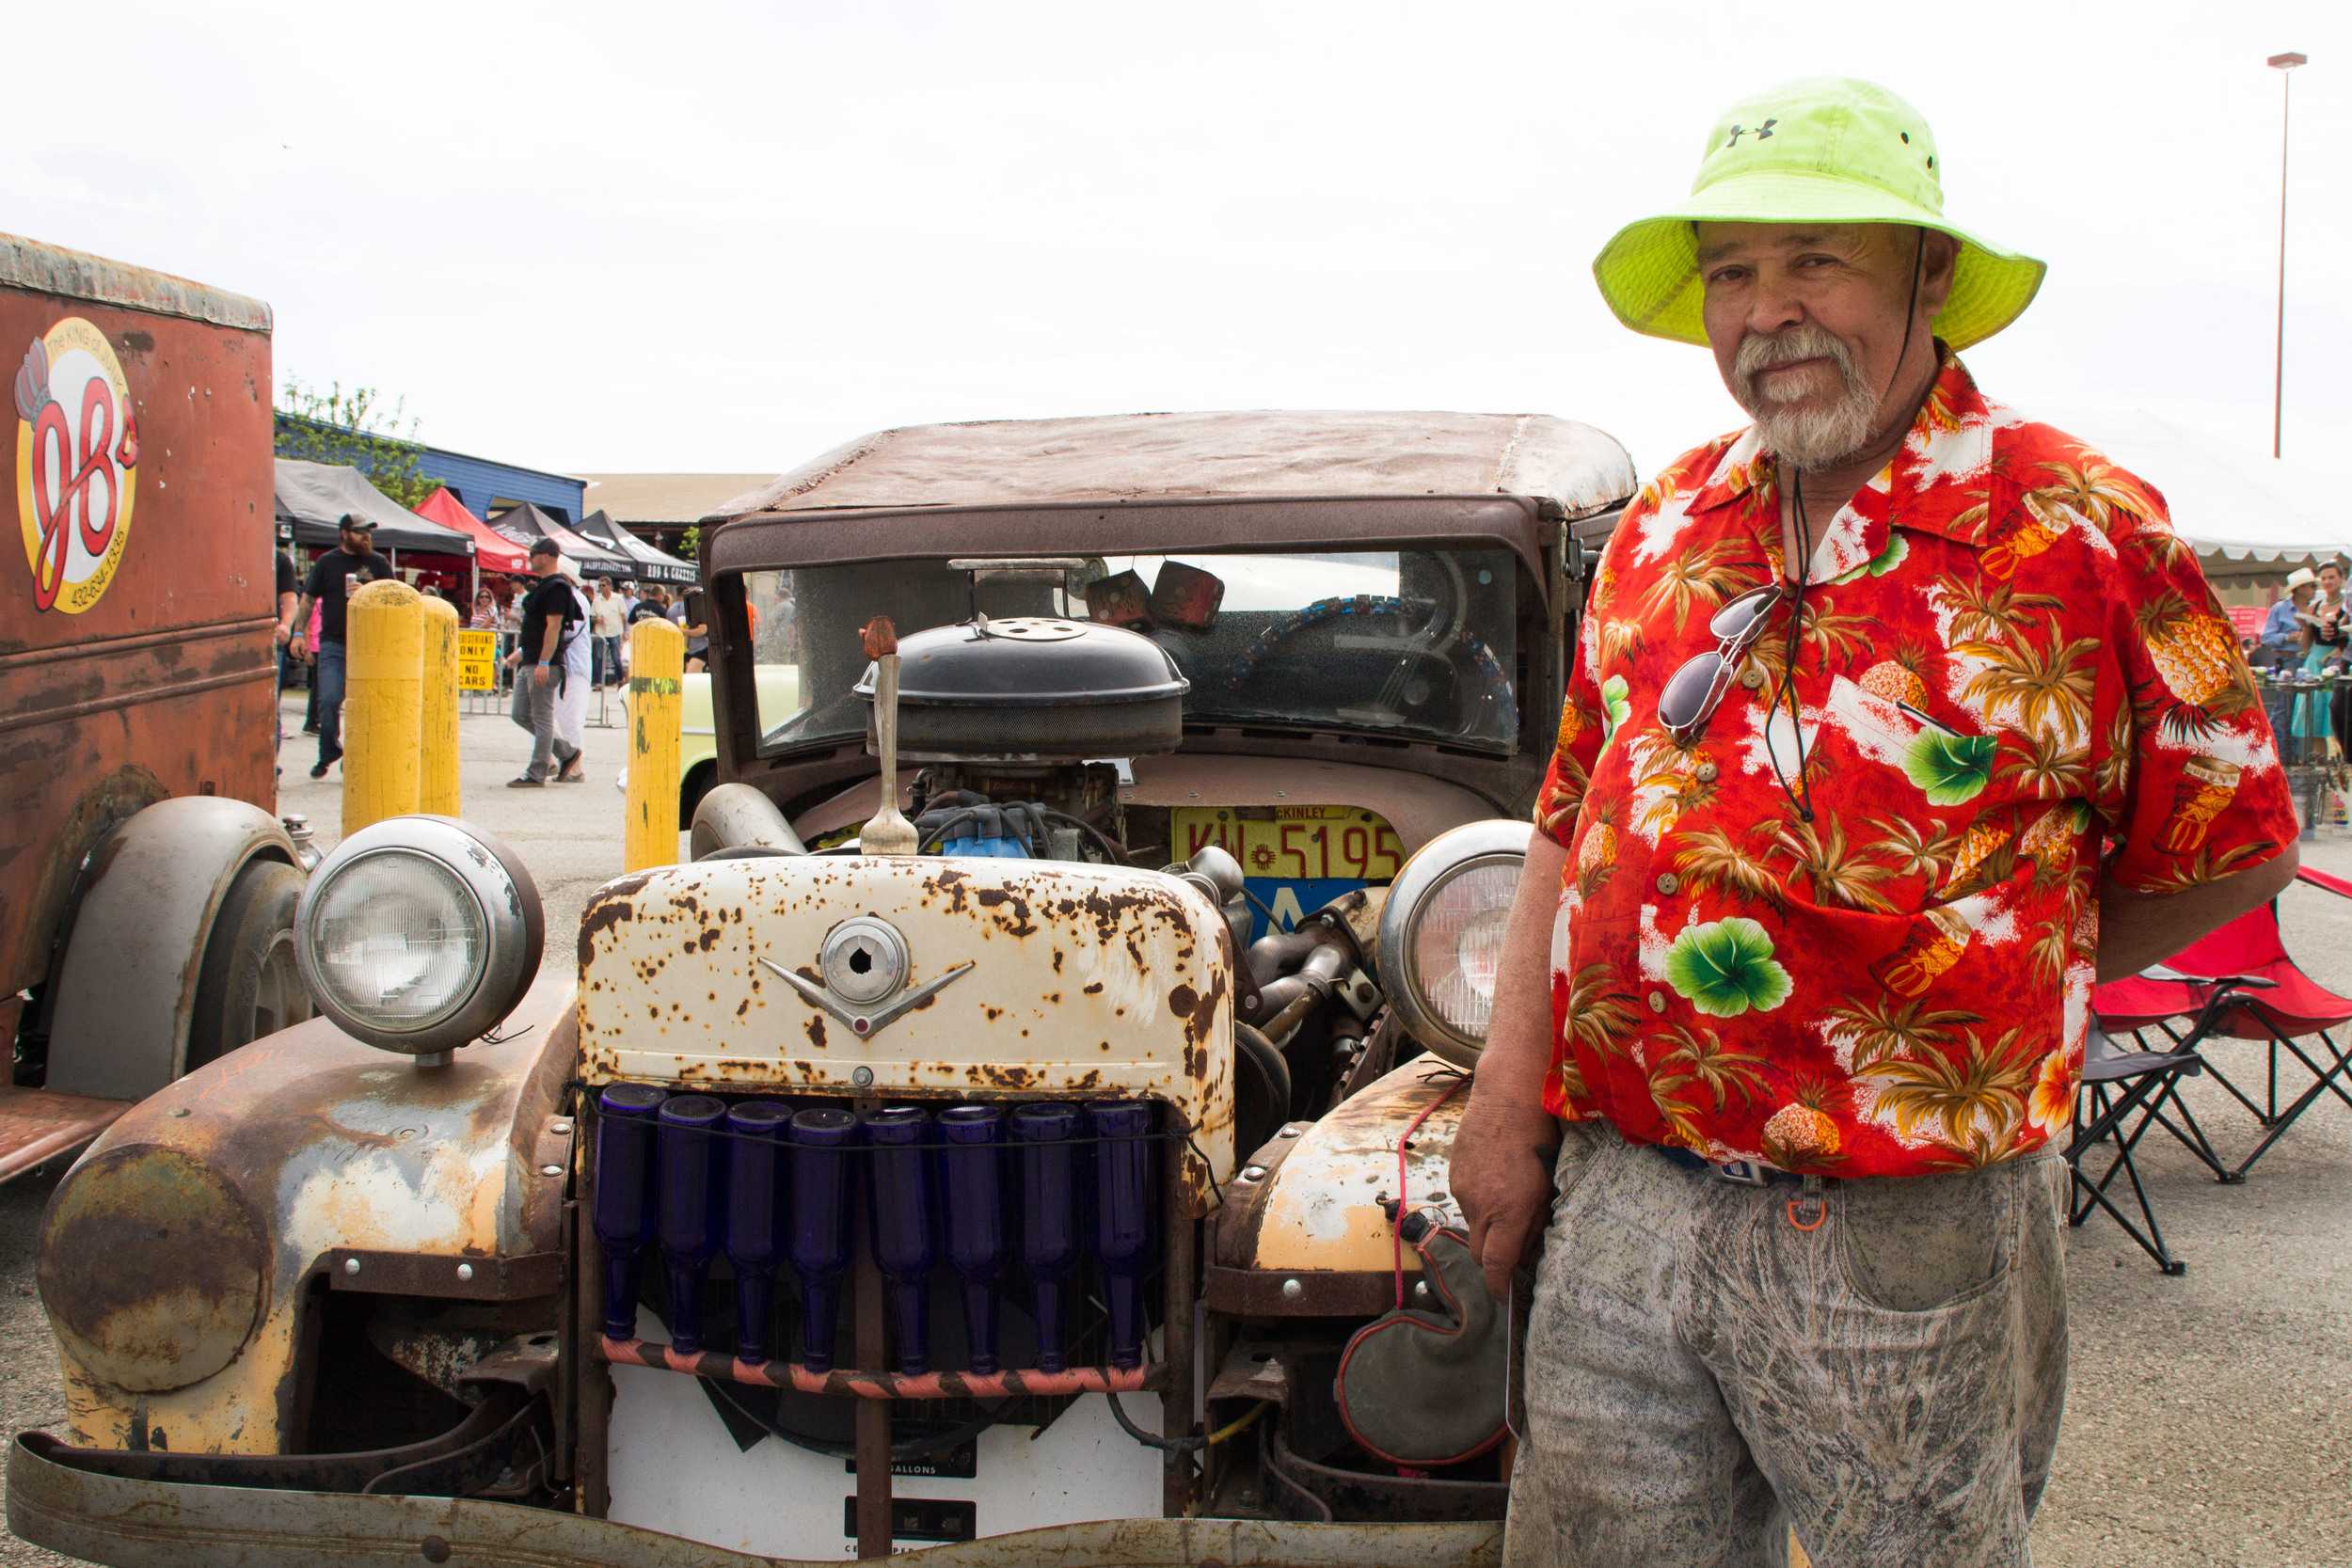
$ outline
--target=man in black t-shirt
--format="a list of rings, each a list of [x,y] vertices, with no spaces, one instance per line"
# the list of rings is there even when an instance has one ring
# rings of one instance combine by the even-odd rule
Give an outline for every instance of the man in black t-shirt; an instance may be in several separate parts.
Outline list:
[[[507,659],[516,670],[511,718],[533,736],[533,752],[522,774],[510,782],[510,787],[539,787],[555,779],[574,783],[585,776],[580,752],[556,733],[556,705],[564,675],[564,649],[571,639],[585,633],[580,601],[561,573],[561,551],[554,542],[544,537],[531,546],[530,562],[538,578],[523,600],[517,646]]]
[[[310,776],[321,779],[342,753],[340,738],[340,708],[345,687],[345,632],[350,591],[372,581],[390,579],[395,575],[390,561],[372,548],[373,520],[347,513],[339,521],[339,549],[326,553],[315,562],[293,620],[296,628],[306,627],[309,609],[315,600],[321,613],[314,675],[318,697],[319,755]],[[291,646],[301,653],[306,632],[298,628],[292,635]]]

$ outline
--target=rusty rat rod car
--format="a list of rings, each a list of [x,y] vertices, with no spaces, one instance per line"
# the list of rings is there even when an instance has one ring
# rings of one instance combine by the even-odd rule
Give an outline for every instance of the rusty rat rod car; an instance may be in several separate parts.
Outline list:
[[[10,1067],[0,1085],[0,1181],[74,1152],[137,1101],[189,1069],[311,1013],[292,956],[291,925],[311,852],[306,824],[275,813],[272,531],[272,313],[264,303],[150,270],[0,233],[0,373],[11,388],[0,418],[0,1035]]]
[[[610,881],[580,920],[575,974],[537,981],[537,895],[511,853],[453,819],[399,817],[347,838],[316,872],[297,919],[298,954],[326,1015],[210,1065],[124,1116],[60,1186],[44,1224],[39,1278],[61,1352],[71,1433],[21,1438],[8,1467],[8,1523],[29,1540],[106,1562],[752,1563],[919,1552],[940,1562],[1425,1564],[1489,1560],[1500,1539],[1502,1363],[1492,1311],[1447,1231],[1446,1164],[1564,679],[1582,529],[1602,529],[1634,486],[1624,451],[1591,428],[1533,416],[1162,415],[899,430],[842,448],[739,500],[705,533],[723,782],[697,810],[691,860]]]

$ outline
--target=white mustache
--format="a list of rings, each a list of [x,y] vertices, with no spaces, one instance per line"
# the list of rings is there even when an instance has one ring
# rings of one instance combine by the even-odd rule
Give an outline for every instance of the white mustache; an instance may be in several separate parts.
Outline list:
[[[1853,384],[1851,357],[1844,342],[1820,326],[1807,323],[1772,335],[1751,335],[1741,341],[1735,358],[1735,372],[1753,396],[1761,396],[1755,380],[1760,371],[1816,358],[1832,359],[1849,388]]]

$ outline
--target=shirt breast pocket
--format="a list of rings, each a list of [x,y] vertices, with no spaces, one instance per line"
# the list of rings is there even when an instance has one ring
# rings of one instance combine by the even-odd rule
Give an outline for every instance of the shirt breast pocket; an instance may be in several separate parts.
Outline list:
[[[2088,817],[2076,788],[2089,765],[2088,738],[2053,736],[2041,743],[1983,725],[1970,714],[1943,712],[1878,695],[1842,675],[1833,677],[1818,736],[1823,771],[1837,781],[1841,820],[1853,848],[1886,868],[1881,893],[1895,913],[1910,913],[1954,901],[2044,864],[2070,867]]]

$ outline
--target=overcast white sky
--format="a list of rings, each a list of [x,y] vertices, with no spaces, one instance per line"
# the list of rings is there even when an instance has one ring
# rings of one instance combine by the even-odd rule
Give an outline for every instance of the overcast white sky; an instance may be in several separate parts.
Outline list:
[[[2296,48],[2287,371],[2288,457],[2337,458],[2351,428],[2352,5],[2308,3],[1639,4],[310,4],[11,8],[11,146],[0,167],[0,228],[256,294],[275,306],[278,373],[404,395],[427,441],[555,470],[778,470],[864,430],[924,420],[1204,407],[1435,407],[1560,413],[1616,433],[1645,470],[1740,419],[1703,355],[1618,328],[1590,283],[1589,259],[1615,227],[1680,197],[1714,111],[1747,89],[1797,74],[1863,73],[1910,97],[1936,128],[1955,221],[2051,261],[2049,282],[2022,323],[1969,356],[1989,391],[2117,450],[2160,484],[2177,431],[2229,461],[2268,462],[2281,85],[2264,56]]]

